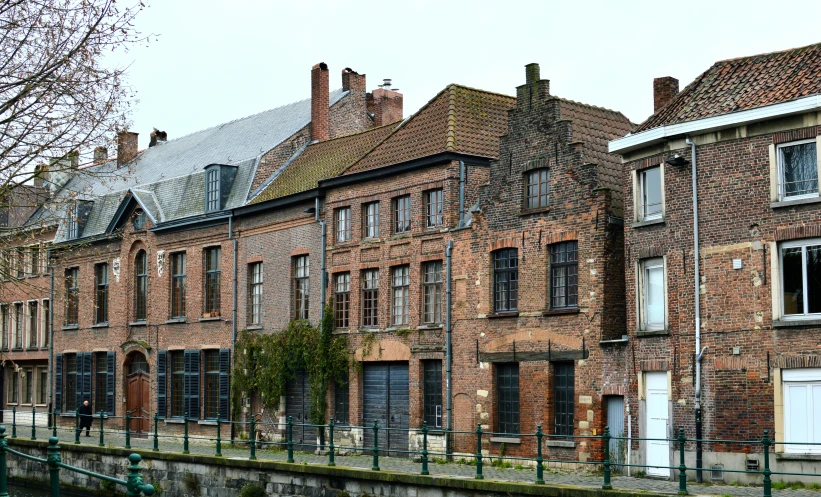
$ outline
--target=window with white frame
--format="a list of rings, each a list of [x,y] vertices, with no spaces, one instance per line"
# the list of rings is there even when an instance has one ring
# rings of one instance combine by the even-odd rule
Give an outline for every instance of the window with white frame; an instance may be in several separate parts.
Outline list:
[[[639,265],[639,290],[638,294],[640,298],[640,330],[645,331],[656,331],[665,329],[666,325],[665,292],[665,267],[663,258],[653,258],[641,261]]]
[[[351,212],[350,207],[338,208],[335,213],[336,233],[336,242],[339,243],[346,242],[351,240]]]
[[[374,238],[378,237],[380,233],[379,228],[379,202],[371,202],[363,205],[363,236],[366,238]]]
[[[638,204],[639,220],[645,221],[661,219],[663,215],[662,188],[662,171],[661,166],[651,167],[637,172],[638,180]]]
[[[410,281],[408,265],[392,268],[392,300],[391,325],[408,325],[409,305],[409,287]]]
[[[821,443],[821,368],[806,368],[802,369],[781,369],[784,400],[784,440],[788,442],[798,442],[783,445],[786,453],[807,453],[821,454],[821,445],[811,445]]]
[[[819,192],[817,150],[816,139],[811,139],[777,145],[777,156],[779,180],[779,199],[793,199],[817,197]]]
[[[798,319],[812,317],[818,317],[821,313],[821,238],[810,239],[781,243],[780,250],[781,279],[782,297],[782,311],[785,319]]]
[[[249,265],[250,287],[249,324],[256,325],[261,325],[261,314],[263,282],[262,262],[257,262]]]
[[[212,212],[220,209],[220,180],[219,176],[220,170],[216,167],[208,170],[206,176],[206,212]]]

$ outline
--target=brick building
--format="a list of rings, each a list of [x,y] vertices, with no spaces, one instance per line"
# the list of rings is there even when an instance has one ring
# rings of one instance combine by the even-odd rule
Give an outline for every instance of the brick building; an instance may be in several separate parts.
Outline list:
[[[161,429],[175,431],[185,414],[195,422],[191,432],[211,431],[217,417],[229,418],[229,377],[233,342],[237,329],[237,236],[234,230],[233,210],[244,205],[293,155],[313,140],[323,140],[373,127],[375,119],[369,109],[396,100],[367,98],[364,76],[345,68],[342,90],[329,91],[329,68],[322,62],[311,70],[311,99],[293,103],[172,140],[162,131],[154,130],[148,150],[137,151],[137,133],[120,132],[116,160],[107,161],[73,177],[55,194],[60,198],[70,198],[55,237],[54,334],[54,409],[69,419],[82,401],[89,400],[95,411],[121,418],[126,414],[146,418],[132,423],[133,430],[146,431],[155,412],[163,420]],[[120,419],[109,424],[122,426]]]
[[[627,332],[634,361],[629,366],[634,437],[668,437],[682,426],[689,438],[759,440],[768,429],[772,439],[799,443],[775,445],[776,456],[772,471],[818,471],[817,448],[800,442],[821,442],[821,365],[818,334],[821,325],[813,296],[820,271],[815,260],[821,230],[818,185],[821,133],[821,45],[717,62],[678,94],[678,81],[668,77],[654,81],[655,113],[629,135],[610,143],[610,151],[624,156]],[[688,466],[736,470],[763,466],[760,449],[705,443],[700,452],[688,446]],[[666,467],[677,458],[667,443],[643,443],[635,445],[637,461]],[[724,474],[726,480],[748,481],[744,473]],[[650,468],[648,474],[670,476],[667,468]],[[705,471],[704,478],[722,475]]]

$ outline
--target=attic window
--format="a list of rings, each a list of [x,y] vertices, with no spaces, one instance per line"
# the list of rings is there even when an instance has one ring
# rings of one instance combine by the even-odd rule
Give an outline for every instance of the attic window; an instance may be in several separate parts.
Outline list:
[[[67,239],[74,239],[78,237],[78,213],[77,204],[72,204],[67,209],[68,214],[68,218]]]
[[[134,230],[141,230],[145,227],[146,216],[145,212],[141,209],[135,209],[133,216],[133,220],[132,222]]]
[[[206,174],[206,212],[212,212],[220,209],[220,170],[217,166],[208,170]]]

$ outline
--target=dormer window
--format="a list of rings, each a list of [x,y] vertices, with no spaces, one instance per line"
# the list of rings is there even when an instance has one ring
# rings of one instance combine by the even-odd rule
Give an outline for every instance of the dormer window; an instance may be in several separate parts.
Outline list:
[[[217,164],[211,164],[205,168],[205,212],[208,213],[219,211],[224,208],[230,194],[237,167],[233,166]]]
[[[94,204],[90,201],[77,200],[72,202],[67,206],[66,213],[67,217],[66,222],[66,239],[76,239],[82,236],[83,227]]]
[[[136,209],[133,215],[133,219],[132,224],[135,231],[138,231],[143,229],[145,225],[146,217],[146,213],[141,209]]]
[[[78,221],[77,204],[72,204],[67,208],[68,215],[67,238],[70,239],[75,239],[78,237],[79,225]]]

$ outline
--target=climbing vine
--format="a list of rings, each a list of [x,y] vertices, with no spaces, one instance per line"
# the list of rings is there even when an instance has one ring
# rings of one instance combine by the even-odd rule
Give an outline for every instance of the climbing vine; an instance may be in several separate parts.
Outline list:
[[[265,408],[271,410],[279,409],[280,398],[285,394],[286,383],[293,378],[302,367],[308,373],[311,396],[310,403],[310,423],[324,424],[327,405],[327,393],[331,380],[342,386],[347,380],[350,358],[347,336],[334,336],[332,303],[325,308],[319,327],[312,327],[306,320],[294,320],[283,330],[270,334],[241,331],[238,337],[236,349],[237,353],[232,376],[232,402],[234,419],[239,417],[242,398],[255,392],[260,395]]]

